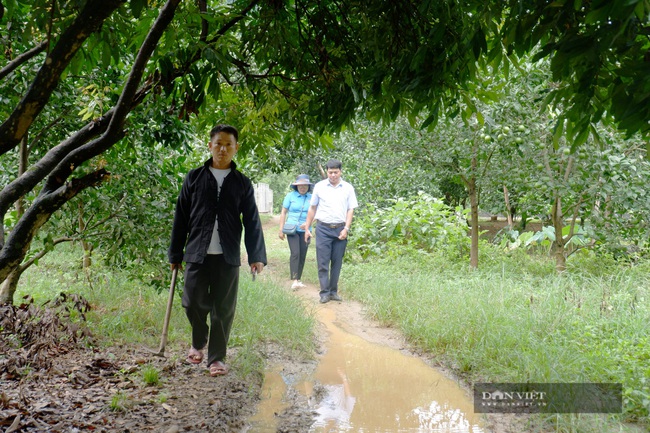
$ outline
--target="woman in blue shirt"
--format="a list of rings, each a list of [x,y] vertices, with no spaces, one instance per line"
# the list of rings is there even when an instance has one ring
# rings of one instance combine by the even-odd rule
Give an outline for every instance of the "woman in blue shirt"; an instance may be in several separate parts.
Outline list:
[[[284,240],[286,235],[291,254],[290,259],[290,272],[293,282],[291,288],[295,290],[306,286],[301,281],[301,277],[309,244],[305,240],[305,224],[310,204],[311,192],[313,185],[310,181],[309,176],[305,174],[297,175],[296,181],[291,184],[292,191],[285,196],[280,217],[280,228],[279,235],[280,239]],[[285,224],[297,224],[297,231],[293,234],[285,234],[282,230]]]

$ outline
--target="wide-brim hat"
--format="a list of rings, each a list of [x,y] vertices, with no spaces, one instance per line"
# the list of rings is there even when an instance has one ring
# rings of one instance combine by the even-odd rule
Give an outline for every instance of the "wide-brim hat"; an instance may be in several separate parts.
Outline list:
[[[291,184],[291,186],[295,191],[299,185],[305,185],[309,186],[310,190],[313,186],[313,185],[310,181],[309,176],[305,174],[302,174],[297,176],[295,181]]]

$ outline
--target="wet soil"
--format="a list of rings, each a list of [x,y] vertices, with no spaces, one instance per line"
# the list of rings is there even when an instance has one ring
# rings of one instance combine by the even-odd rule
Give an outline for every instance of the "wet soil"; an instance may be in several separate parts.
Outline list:
[[[31,304],[20,306],[1,306],[0,315],[0,430],[7,432],[79,432],[83,431],[106,432],[226,432],[243,431],[247,418],[254,411],[259,381],[244,380],[235,373],[211,379],[205,366],[190,365],[184,362],[185,352],[179,348],[170,347],[165,352],[165,357],[156,356],[143,347],[117,346],[104,349],[93,348],[93,339],[85,330],[66,320],[65,311],[48,306],[41,308]],[[150,367],[159,372],[159,383],[146,385],[143,372]]]

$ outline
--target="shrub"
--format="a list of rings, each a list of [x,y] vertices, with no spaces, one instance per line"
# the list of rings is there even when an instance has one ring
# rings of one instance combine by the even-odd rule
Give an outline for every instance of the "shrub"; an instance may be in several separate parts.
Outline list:
[[[441,202],[443,201],[420,191],[416,197],[395,199],[391,206],[383,208],[368,207],[364,213],[356,219],[350,246],[353,251],[352,256],[359,256],[363,260],[377,255],[396,257],[411,249],[429,253],[444,250],[450,255],[458,257],[466,254],[469,248],[468,228],[465,218],[465,212],[459,208],[455,210]]]

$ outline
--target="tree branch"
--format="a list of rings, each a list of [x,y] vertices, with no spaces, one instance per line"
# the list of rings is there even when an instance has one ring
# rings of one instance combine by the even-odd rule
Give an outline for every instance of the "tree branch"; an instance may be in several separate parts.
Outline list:
[[[50,174],[43,190],[46,193],[56,189],[66,180],[78,165],[107,150],[125,135],[123,128],[126,117],[132,109],[134,100],[138,97],[138,88],[147,64],[163,33],[174,17],[176,8],[181,0],[168,0],[163,7],[142,44],[124,86],[121,94],[115,106],[106,131],[99,138],[88,143],[69,153]]]
[[[205,43],[207,41],[207,37],[209,32],[209,23],[203,16],[201,19],[201,30],[200,41]],[[202,15],[207,13],[207,0],[197,0],[199,11]]]
[[[16,225],[9,235],[5,244],[0,252],[0,282],[4,280],[14,268],[20,264],[29,249],[34,236],[38,231],[61,206],[85,189],[99,185],[110,174],[104,169],[100,169],[81,178],[72,180],[56,190],[46,194],[39,195]]]
[[[21,54],[14,59],[6,65],[0,71],[0,80],[4,79],[7,76],[17,68],[26,62],[42,52],[46,49],[49,43],[50,42],[46,41],[33,48],[26,52]]]
[[[176,68],[169,74],[158,78],[150,77],[141,88],[137,91],[133,101],[134,106],[141,103],[151,90],[152,88],[160,86],[164,87],[178,78],[186,74],[191,66],[202,58],[202,49],[200,46],[191,57],[183,64]],[[216,32],[216,36],[205,41],[205,45],[212,45],[216,43],[218,39],[245,17],[261,0],[252,0],[247,6],[234,16],[231,20],[226,23]],[[240,66],[245,64],[233,58],[231,61],[235,66]],[[242,74],[246,74],[246,70],[242,70]]]
[[[95,222],[91,225],[88,225],[93,218],[91,217],[87,222],[86,226],[85,231],[89,231],[94,230],[101,226],[105,223],[111,219],[115,218],[124,205],[127,197],[127,193],[124,193],[117,206],[114,211],[107,216]]]
[[[5,122],[0,125],[0,156],[17,146],[23,136],[43,109],[47,104],[52,93],[58,85],[61,75],[89,36],[100,28],[105,19],[127,0],[89,0],[76,18],[63,33],[41,67],[24,97]]]
[[[569,232],[565,238],[564,240],[564,244],[566,245],[574,235],[575,226],[577,219],[580,207],[583,201],[583,196],[581,196],[579,200],[572,208],[573,215],[572,216]],[[564,217],[566,213],[565,213],[560,217],[564,218]]]
[[[206,42],[210,45],[214,43],[229,30],[233,27],[251,11],[261,0],[251,0],[251,2],[234,17],[228,22],[223,25],[217,32],[217,36]]]
[[[112,109],[101,118],[88,124],[66,140],[48,151],[42,158],[21,176],[5,186],[0,193],[0,217],[2,219],[13,202],[30,191],[51,172],[54,167],[68,154],[105,130],[112,115]]]
[[[19,267],[19,272],[22,273],[31,266],[38,260],[46,255],[50,250],[46,248],[44,248],[28,260],[22,263]],[[61,243],[66,242],[72,242],[78,239],[74,237],[62,237],[55,239],[52,243],[52,245],[55,246]]]
[[[64,118],[63,113],[49,123],[36,134],[34,139],[31,140],[28,146],[28,153],[30,153],[36,146],[40,140],[45,134],[50,132],[51,128],[52,128]]]

